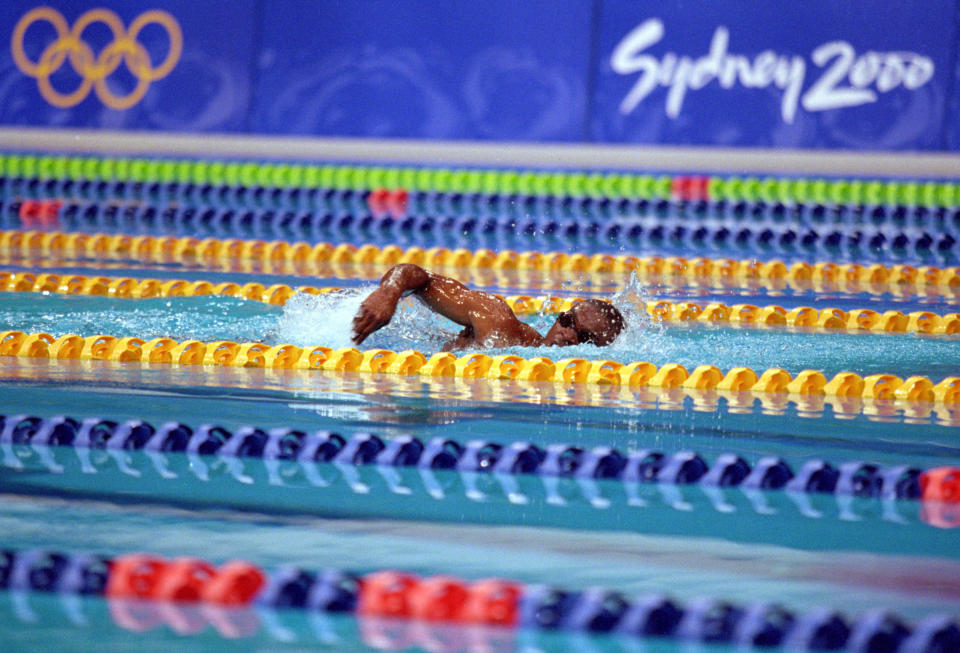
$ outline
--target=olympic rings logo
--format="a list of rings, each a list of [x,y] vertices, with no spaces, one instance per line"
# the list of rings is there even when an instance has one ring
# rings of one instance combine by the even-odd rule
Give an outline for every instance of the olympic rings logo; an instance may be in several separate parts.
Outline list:
[[[12,54],[16,65],[24,74],[36,78],[40,94],[52,105],[62,108],[73,107],[85,99],[92,87],[104,105],[119,110],[131,108],[142,99],[152,82],[161,79],[170,73],[180,58],[183,42],[180,26],[172,15],[162,10],[149,10],[137,17],[127,32],[119,16],[107,9],[92,9],[81,15],[71,30],[62,14],[50,7],[38,7],[25,14],[15,26],[11,43]],[[151,24],[158,24],[166,30],[169,40],[169,51],[160,65],[154,66],[146,49],[137,39],[142,29]],[[29,26],[42,21],[49,23],[56,32],[57,38],[45,48],[37,61],[31,61],[24,50],[24,36]],[[83,32],[91,25],[97,23],[107,25],[114,39],[96,57],[90,46],[82,40]],[[82,80],[78,88],[69,93],[63,93],[53,88],[50,77],[60,69],[67,60]],[[115,95],[107,86],[107,78],[118,69],[122,61],[137,81],[133,90],[122,96]]]

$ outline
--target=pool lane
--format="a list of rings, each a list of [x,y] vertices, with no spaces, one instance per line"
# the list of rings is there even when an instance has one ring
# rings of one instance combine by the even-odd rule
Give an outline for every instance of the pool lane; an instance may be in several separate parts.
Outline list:
[[[707,363],[725,370],[743,365],[759,372],[777,366],[795,375],[805,369],[821,370],[828,378],[843,370],[865,375],[888,372],[904,378],[914,375],[928,376],[935,384],[945,377],[960,374],[960,339],[954,336],[865,332],[826,333],[799,329],[740,328],[696,323],[652,323],[645,311],[627,298],[620,304],[628,318],[628,329],[609,348],[582,345],[554,350],[517,347],[487,352],[491,354],[514,354],[526,358],[545,355],[555,358],[611,359],[623,363],[647,361],[659,366],[668,363],[682,364],[689,370]],[[143,338],[166,337],[181,340],[288,343],[303,347],[320,345],[332,348],[351,347],[350,323],[366,293],[358,289],[327,295],[294,295],[283,308],[235,297],[214,296],[131,299],[34,293],[5,293],[0,300],[0,324],[4,330],[49,333],[56,337],[66,334],[126,336]],[[392,323],[369,338],[362,348],[381,348],[397,351],[415,349],[430,356],[455,334],[454,325],[411,300],[405,300]],[[550,314],[527,318],[534,327],[544,332],[556,318]]]
[[[137,365],[99,361],[74,361],[53,365],[44,360],[13,359],[0,370],[0,414],[95,416],[113,420],[142,419],[157,425],[172,419],[194,426],[212,422],[233,429],[246,424],[268,428],[283,426],[311,432],[320,428],[347,433],[365,429],[387,437],[409,434],[425,440],[442,434],[463,441],[480,438],[506,443],[524,439],[538,444],[567,443],[582,446],[612,446],[624,449],[658,448],[664,451],[695,450],[709,456],[730,450],[755,456],[780,454],[796,467],[814,456],[836,463],[860,459],[886,464],[906,463],[931,467],[951,463],[960,457],[956,434],[960,416],[946,409],[920,405],[916,411],[845,401],[807,403],[797,397],[772,404],[753,397],[746,403],[715,395],[711,404],[695,403],[689,395],[614,387],[464,379],[439,379],[317,371],[304,374],[291,371],[198,366]]]
[[[108,554],[147,551],[172,558],[187,555],[222,563],[231,559],[245,559],[268,569],[288,565],[317,570],[330,567],[361,573],[379,569],[398,569],[424,575],[443,573],[470,580],[494,576],[526,583],[542,583],[577,590],[600,586],[634,596],[663,592],[683,602],[704,596],[740,602],[773,601],[799,611],[828,606],[853,614],[895,605],[897,613],[912,620],[933,612],[959,613],[958,560],[941,558],[936,551],[881,555],[867,551],[846,553],[831,547],[804,551],[782,542],[730,542],[721,537],[692,538],[663,533],[568,529],[535,522],[494,527],[489,523],[471,524],[453,517],[460,506],[451,506],[447,519],[440,521],[355,515],[298,516],[271,510],[238,511],[201,501],[191,506],[111,505],[83,500],[27,499],[5,494],[0,519],[4,534],[0,544],[16,549],[37,547]],[[494,514],[502,508],[494,503],[485,509]],[[386,497],[394,509],[403,500]]]

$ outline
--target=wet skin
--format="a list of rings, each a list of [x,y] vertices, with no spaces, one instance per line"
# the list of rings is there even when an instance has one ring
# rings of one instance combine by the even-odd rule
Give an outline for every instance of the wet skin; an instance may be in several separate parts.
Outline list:
[[[594,304],[587,302],[580,303],[558,316],[557,320],[545,336],[541,336],[535,329],[519,320],[504,300],[492,294],[471,289],[454,279],[431,273],[416,265],[402,264],[391,268],[381,279],[380,286],[365,299],[353,321],[353,342],[359,345],[370,335],[390,322],[401,297],[412,294],[433,311],[464,327],[458,336],[443,346],[444,351],[472,348],[497,348],[517,346],[566,346],[590,342],[599,346],[610,344],[620,332],[622,326],[613,322]]]

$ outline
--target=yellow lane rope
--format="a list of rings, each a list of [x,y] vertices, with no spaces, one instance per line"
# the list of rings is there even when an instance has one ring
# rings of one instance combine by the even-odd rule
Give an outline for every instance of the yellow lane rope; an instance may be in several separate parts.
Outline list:
[[[846,396],[707,390],[684,387],[665,387],[575,383],[531,382],[502,379],[493,382],[485,378],[430,377],[420,375],[311,373],[281,368],[266,368],[250,375],[247,368],[219,366],[190,366],[184,369],[192,371],[199,369],[215,375],[213,382],[220,387],[259,387],[266,382],[272,387],[277,383],[308,394],[318,389],[317,383],[322,382],[324,388],[341,392],[380,396],[390,395],[421,396],[425,394],[440,400],[465,400],[507,403],[523,403],[614,407],[618,406],[667,411],[715,412],[724,408],[730,413],[778,416],[789,414],[800,418],[817,419],[826,416],[826,409],[835,419],[850,419],[861,415],[872,421],[900,421],[913,424],[935,423],[942,426],[960,427],[960,403],[905,402],[887,399],[877,400]],[[92,359],[69,361],[70,371],[79,378],[95,378],[99,381],[126,383],[129,379],[124,366]],[[47,380],[51,363],[46,359],[8,357],[0,360],[5,377],[30,381]],[[177,371],[178,367],[159,364],[152,366]],[[324,380],[315,379],[314,374],[325,374]]]
[[[686,301],[657,300],[646,302],[645,309],[653,320],[663,322],[692,322],[749,326],[808,328],[812,329],[953,335],[960,334],[960,313],[940,315],[927,311],[917,311],[907,314],[894,310],[882,312],[861,308],[846,311],[836,308],[817,309],[803,306],[788,310],[778,305],[759,306],[748,304],[728,305],[716,302],[703,304]],[[292,286],[285,284],[266,285],[256,282],[245,283],[148,279],[83,275],[0,271],[0,291],[39,292],[124,298],[187,297],[216,295],[238,297],[283,306],[295,293],[324,294],[342,290],[334,287]],[[502,297],[518,315],[534,315],[540,313],[559,313],[567,310],[583,297],[533,297],[526,295],[511,295]]]
[[[851,292],[878,292],[881,287],[935,287],[960,292],[960,268],[930,266],[837,264],[829,262],[787,264],[775,259],[770,261],[671,257],[640,257],[625,255],[527,252],[433,248],[363,245],[321,243],[313,245],[301,242],[156,236],[139,236],[29,231],[0,231],[0,250],[10,255],[92,258],[100,260],[135,260],[145,263],[177,263],[202,267],[220,261],[250,260],[259,262],[264,270],[291,264],[307,268],[328,264],[376,265],[381,269],[400,263],[413,263],[432,268],[454,267],[504,271],[528,271],[558,274],[628,274],[636,272],[642,281],[649,283],[671,283],[709,280],[721,284],[734,280],[747,287],[769,283],[776,287],[785,284],[804,290],[818,284],[844,286]]]
[[[741,290],[779,295],[789,287],[798,293],[845,294],[863,293],[888,298],[894,302],[915,298],[950,304],[960,304],[960,286],[942,286],[871,283],[834,278],[791,282],[786,279],[765,279],[662,276],[645,278],[641,284],[652,294],[660,294],[675,289],[700,294]],[[466,284],[482,288],[521,288],[527,291],[555,292],[574,289],[581,291],[586,287],[595,292],[613,293],[627,285],[630,279],[628,274],[574,274],[556,271],[513,269],[434,267],[458,278]],[[214,272],[349,280],[356,281],[379,281],[388,267],[373,263],[329,262],[315,264],[289,261],[274,263],[250,259],[221,259],[196,263],[183,263],[182,268]],[[103,261],[92,259],[52,258],[13,255],[0,249],[0,264],[32,270],[61,270],[65,267],[86,267],[100,273],[116,270],[159,268],[168,273],[171,263],[151,263],[119,259]]]
[[[702,365],[689,372],[682,364],[668,363],[658,367],[648,362],[619,363],[615,361],[568,358],[555,361],[545,357],[493,356],[477,352],[460,355],[444,352],[427,356],[415,350],[396,352],[384,349],[357,350],[351,347],[335,349],[319,346],[302,348],[289,344],[270,345],[254,342],[240,343],[228,341],[203,342],[195,340],[178,341],[168,338],[143,339],[134,337],[64,335],[57,338],[47,333],[0,332],[0,355],[53,360],[89,360],[176,365],[201,365],[294,370],[323,370],[340,373],[389,374],[428,377],[443,377],[639,387],[670,388],[810,396],[850,397],[878,401],[960,404],[960,377],[947,377],[936,383],[926,376],[913,376],[903,379],[893,374],[875,374],[863,377],[852,372],[839,372],[830,379],[817,370],[804,370],[795,375],[777,367],[758,372],[746,367],[735,367],[724,373],[714,365]]]

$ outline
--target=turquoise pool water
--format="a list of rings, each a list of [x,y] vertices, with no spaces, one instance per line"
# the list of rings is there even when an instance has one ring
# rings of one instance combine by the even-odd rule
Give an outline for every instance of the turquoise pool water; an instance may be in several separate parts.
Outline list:
[[[639,302],[625,298],[616,300],[628,318],[628,330],[607,348],[585,345],[555,349],[529,348],[492,349],[488,354],[508,353],[523,356],[577,357],[628,362],[644,360],[656,364],[679,363],[690,369],[707,362],[724,370],[740,365],[760,371],[779,366],[794,374],[804,369],[817,369],[830,376],[839,371],[852,371],[862,375],[890,372],[904,377],[921,373],[936,381],[960,371],[960,337],[950,336],[842,332],[829,335],[799,328],[793,331],[704,325],[654,324],[639,309]],[[0,293],[0,321],[6,329],[47,333],[58,336],[69,333],[204,340],[263,341],[273,344],[290,343],[303,347],[320,344],[333,348],[354,346],[350,339],[350,323],[362,300],[373,286],[366,285],[327,295],[295,295],[284,308],[233,297],[155,298],[136,300],[34,293]],[[366,340],[362,348],[416,349],[430,356],[457,333],[456,326],[409,299],[403,301],[393,322]],[[539,330],[545,333],[556,317],[548,314],[528,319]]]
[[[610,482],[548,484],[536,477],[475,479],[453,472],[420,473],[243,460],[239,465],[214,457],[193,461],[186,455],[96,451],[83,458],[73,448],[9,446],[0,451],[0,548],[44,548],[111,554],[145,550],[169,556],[195,555],[219,562],[241,557],[271,569],[286,564],[365,571],[392,568],[473,579],[491,576],[577,588],[601,586],[636,595],[662,591],[684,601],[705,595],[739,602],[774,601],[799,611],[830,605],[852,615],[883,607],[912,620],[937,611],[960,615],[960,552],[955,531],[915,502],[645,485],[633,488]],[[946,410],[869,412],[862,404],[734,403],[722,396],[705,405],[659,393],[585,387],[318,373],[7,358],[0,360],[0,415],[20,413],[219,424],[232,429],[244,424],[429,437],[615,446],[620,449],[696,450],[709,461],[730,450],[753,462],[765,455],[780,455],[796,469],[810,458],[932,467],[960,460],[960,416]],[[373,623],[361,619],[259,609],[233,616],[249,629],[234,639],[218,616],[167,606],[167,614],[141,616],[150,627],[135,633],[106,601],[0,592],[0,639],[16,650],[37,650],[68,638],[74,650],[317,650],[674,651],[726,649],[555,633],[465,633],[460,629]],[[650,288],[615,284],[588,292],[611,295],[632,315],[628,332],[610,348],[575,347],[547,354],[682,364],[819,370],[928,375],[935,380],[960,373],[960,338],[653,325],[636,309],[646,297],[703,297],[703,290]],[[341,295],[298,296],[284,308],[227,297],[130,300],[0,292],[0,329],[65,333],[347,346],[349,322],[370,281],[330,279],[310,284],[349,286]],[[715,289],[706,294],[728,303],[870,307],[949,312],[951,304],[910,297],[780,295]],[[397,321],[363,345],[432,353],[454,330],[412,302],[403,306]],[[250,281],[249,274],[196,272],[195,278]],[[160,276],[158,271],[127,268],[110,275]],[[543,330],[553,318],[536,315],[531,322]],[[574,282],[558,290],[569,295],[584,291]],[[541,356],[545,351],[517,349],[509,353]]]

